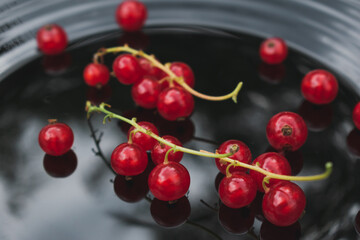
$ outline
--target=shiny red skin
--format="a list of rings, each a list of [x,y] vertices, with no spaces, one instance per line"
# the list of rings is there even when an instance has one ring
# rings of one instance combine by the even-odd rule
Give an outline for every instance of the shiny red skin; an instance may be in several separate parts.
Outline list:
[[[193,111],[194,107],[194,100],[191,94],[182,88],[180,87],[172,87],[164,90],[160,93],[157,104],[157,108],[160,115],[167,120],[173,121],[177,119],[190,116]]]
[[[191,68],[186,64],[182,62],[172,62],[170,66],[170,70],[177,76],[182,76],[186,84],[193,88],[195,84],[195,79],[194,74]]]
[[[147,17],[147,10],[146,6],[142,3],[138,1],[134,0],[125,0],[117,7],[115,15],[116,20],[119,25],[126,31],[131,32],[140,30],[143,26]]]
[[[67,125],[63,123],[51,123],[41,129],[38,138],[39,144],[43,151],[50,155],[55,156],[59,156],[64,154],[70,150],[74,141],[74,137],[72,129]]]
[[[46,154],[45,155],[43,161],[43,166],[48,175],[49,175],[55,178],[64,178],[69,176],[76,170],[77,166],[77,157],[73,150],[69,150],[69,151],[62,155],[58,156],[54,156]]]
[[[157,142],[157,140],[146,134],[141,132],[136,132],[136,133],[132,135],[132,142],[138,145],[145,151],[151,150],[155,145]],[[158,129],[152,123],[144,121],[140,122],[138,122],[138,126],[139,125],[147,130],[148,130],[157,135],[159,135]],[[131,131],[132,131],[136,128],[132,126],[128,131],[127,137],[129,139]]]
[[[144,108],[148,109],[152,109],[156,107],[157,105],[158,98],[160,94],[161,90],[161,87],[158,81],[152,77],[148,76],[144,76],[141,81],[137,83],[132,86],[131,93],[132,97],[136,104]]]
[[[164,75],[163,71],[157,67],[154,67],[150,62],[150,61],[145,58],[141,57],[138,60],[139,63],[143,71],[143,74],[146,76],[150,76],[155,78],[158,80],[160,80]]]
[[[358,102],[355,106],[352,113],[352,118],[354,123],[356,127],[356,128],[360,130],[360,102]]]
[[[152,200],[150,208],[151,215],[156,223],[161,226],[170,228],[171,227],[177,227],[185,223],[189,217],[191,212],[191,206],[188,198],[184,196],[173,203],[168,202],[159,200],[155,198]]]
[[[327,104],[331,102],[336,98],[338,91],[338,83],[335,77],[330,73],[324,70],[318,69],[319,70],[314,70],[306,74],[301,83],[301,92],[305,99],[312,103],[321,105],[322,104]]]
[[[137,58],[130,54],[124,54],[120,55],[114,60],[113,65],[113,70],[119,82],[123,84],[128,85],[136,83],[140,81],[143,75],[143,72]]]
[[[277,226],[288,226],[295,223],[299,219],[303,212],[305,208],[306,203],[306,199],[305,195],[303,191],[300,187],[293,183],[288,181],[282,181],[271,187],[269,191],[264,195],[262,206],[264,215],[267,220],[273,224]]]
[[[276,174],[287,175],[291,175],[291,169],[290,165],[288,161],[285,157],[278,153],[273,152],[269,152],[260,155],[253,161],[252,165],[254,165],[254,167],[257,163],[259,167],[269,172],[275,173]],[[262,174],[256,171],[250,170],[250,174],[256,182],[258,190],[262,192],[264,192],[264,190],[262,184],[265,175]],[[270,179],[269,184],[267,184],[267,187],[270,187],[282,180],[274,179]]]
[[[291,112],[280,112],[271,118],[267,125],[266,132],[267,138],[271,146],[277,150],[287,150],[294,151],[300,148],[305,142],[307,138],[308,132],[307,127],[302,117],[295,113]],[[290,128],[291,132],[284,131]]]
[[[223,154],[230,153],[233,145],[238,145],[239,149],[236,153],[229,157],[231,159],[237,160],[244,163],[250,164],[252,159],[251,151],[250,150],[246,144],[241,141],[237,140],[227,140],[220,145],[217,151],[219,154]],[[216,165],[220,172],[226,175],[226,169],[229,163],[227,162],[222,162],[220,159],[216,158],[215,161]],[[232,173],[238,171],[243,171],[243,172],[247,171],[247,169],[242,167],[236,166],[237,167],[231,166],[228,172]]]
[[[122,143],[115,148],[111,156],[111,167],[117,174],[125,176],[133,176],[141,174],[147,168],[148,158],[146,152],[140,146],[136,144]]]
[[[221,180],[218,191],[219,192],[219,196],[223,204],[231,208],[239,208],[244,207],[250,204],[255,198],[257,191],[256,183],[255,182],[250,175],[242,172],[234,172],[230,177],[226,177]]]
[[[85,83],[89,86],[95,87],[96,86],[103,86],[107,84],[110,78],[110,73],[108,67],[103,64],[93,63],[89,63],[85,68],[83,72],[83,76]]]
[[[58,54],[64,51],[64,50],[67,46],[68,42],[67,35],[63,28],[61,26],[54,24],[49,24],[40,28],[37,33],[36,38],[38,47],[44,54],[49,55],[53,55]]]
[[[163,163],[165,158],[166,152],[172,148],[168,146],[159,142],[157,142],[151,151],[151,157],[153,162],[157,165]],[[180,162],[183,156],[183,152],[179,151],[175,152],[171,151],[168,156],[168,161],[173,162]],[[162,137],[165,140],[178,146],[182,146],[181,142],[176,138],[172,136],[167,135]]]
[[[276,37],[272,37],[274,38],[269,38],[264,41],[260,46],[259,53],[261,58],[265,63],[270,64],[278,64],[282,62],[286,59],[288,53],[288,49],[286,44],[284,40],[280,38]]]
[[[148,181],[149,188],[155,198],[164,201],[172,201],[180,198],[184,196],[187,192],[189,188],[190,184],[190,176],[187,170],[184,166],[179,163],[175,162],[170,162],[166,164],[160,164],[155,167],[151,172],[149,176]]]

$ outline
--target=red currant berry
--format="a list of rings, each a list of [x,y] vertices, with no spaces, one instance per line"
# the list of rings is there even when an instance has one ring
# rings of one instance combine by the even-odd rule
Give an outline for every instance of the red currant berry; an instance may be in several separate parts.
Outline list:
[[[122,143],[115,148],[111,156],[111,164],[112,168],[117,174],[125,176],[133,176],[141,174],[146,168],[148,161],[147,155],[145,151],[141,147],[136,144]]]
[[[120,4],[117,8],[116,11],[116,15],[115,13],[117,23],[126,31],[137,31],[141,29],[147,17],[147,10],[144,4],[138,1],[134,0],[126,0]]]
[[[308,132],[306,125],[303,119],[298,114],[291,112],[280,112],[271,118],[267,125],[266,132],[267,138],[271,146],[277,150],[289,150],[294,151],[300,148],[305,142],[307,138]]]
[[[191,207],[189,201],[186,197],[182,197],[175,202],[174,203],[170,203],[166,201],[162,201],[155,198],[152,200],[150,208],[151,214],[156,223],[164,227],[176,227],[181,225],[186,222],[186,221],[190,215],[191,211]]]
[[[151,172],[149,176],[148,181],[149,188],[155,198],[164,201],[172,201],[180,198],[184,196],[187,192],[189,188],[190,184],[190,176],[187,170],[184,166],[179,163],[175,162],[170,162],[166,164],[160,164],[155,167]]]
[[[68,151],[68,152],[60,156],[54,156],[46,154],[45,155],[43,161],[43,166],[48,175],[49,175],[56,178],[64,178],[70,176],[75,170],[77,166],[77,158],[75,153],[71,150]]]
[[[141,67],[145,76],[150,76],[155,78],[158,80],[162,78],[163,74],[164,74],[162,70],[157,67],[153,66],[150,61],[145,58],[142,57],[138,60]]]
[[[99,87],[103,86],[107,84],[110,78],[110,74],[108,69],[106,65],[95,63],[89,63],[84,70],[83,74],[83,78],[84,78],[86,84],[93,87]]]
[[[66,47],[68,42],[66,33],[61,26],[54,24],[49,24],[40,28],[37,33],[37,43],[38,47],[44,54],[51,55],[58,54],[62,52]]]
[[[354,123],[356,127],[356,128],[360,130],[360,102],[356,104],[353,110],[352,117]]]
[[[154,147],[157,142],[157,140],[146,134],[138,131],[133,134],[132,133],[133,130],[135,130],[135,127],[132,126],[128,131],[127,137],[130,139],[130,134],[132,134],[131,138],[133,143],[134,143],[140,146],[144,151],[150,150]],[[157,135],[159,134],[157,129],[152,123],[144,121],[140,122],[137,124],[149,131]]]
[[[255,182],[250,175],[242,172],[234,172],[230,177],[226,177],[221,180],[219,187],[219,195],[222,202],[227,206],[231,208],[240,208],[249,205],[254,199],[256,195],[257,191],[256,183]]]
[[[220,146],[217,151],[217,153],[222,154],[230,153],[234,151],[234,148],[238,147],[238,151],[228,158],[232,159],[237,160],[244,163],[250,164],[252,159],[251,152],[247,145],[241,141],[237,140],[229,140],[224,142],[220,145]],[[226,169],[229,163],[221,160],[221,159],[216,158],[215,161],[217,168],[224,174],[226,174]],[[237,166],[233,166],[229,168],[230,173],[232,173],[238,171],[247,171],[247,169],[242,167]]]
[[[38,139],[40,146],[43,150],[45,152],[50,155],[54,156],[58,156],[62,155],[70,150],[74,141],[74,137],[72,129],[67,125],[63,123],[51,123],[46,126],[42,128],[39,134]]]
[[[261,59],[265,62],[269,64],[278,64],[282,62],[286,59],[288,53],[288,49],[286,44],[284,40],[280,38],[276,37],[272,37],[274,38],[269,38],[262,42],[261,46],[259,51]]]
[[[331,102],[336,98],[338,91],[338,83],[335,77],[330,73],[324,70],[319,69],[310,72],[306,74],[301,83],[301,92],[305,99],[312,103],[317,104],[327,104]]]
[[[158,165],[164,162],[165,156],[167,152],[167,151],[171,149],[172,148],[162,143],[158,142],[153,148],[151,151],[151,157],[153,162]],[[168,155],[168,161],[173,162],[180,162],[183,156],[183,152],[179,151],[175,152],[171,151]],[[181,142],[176,138],[172,136],[163,136],[162,138],[165,140],[178,146],[182,146]]]
[[[264,215],[268,221],[277,226],[288,226],[295,223],[299,219],[303,212],[305,208],[306,202],[306,198],[304,193],[300,187],[293,183],[288,181],[281,181],[275,185],[270,188],[268,192],[264,196],[262,206]]]
[[[121,175],[117,175],[115,178],[114,183],[114,191],[117,196],[122,200],[126,202],[131,202],[131,203],[139,201],[145,197],[149,190],[147,183],[147,178],[148,176],[145,172],[141,174],[136,176],[132,176],[129,180],[129,177],[125,177]]]
[[[261,168],[269,172],[275,173],[276,174],[287,175],[291,175],[291,168],[286,158],[283,156],[277,153],[273,152],[268,152],[270,153],[265,153],[259,156],[253,161],[252,165],[257,165]],[[253,170],[250,170],[250,174],[256,182],[258,190],[262,192],[264,192],[264,190],[262,184],[263,180],[265,176],[263,174]],[[281,180],[275,179],[270,179],[269,184],[266,186],[270,187],[276,183],[280,181]]]
[[[115,59],[113,63],[113,70],[119,82],[126,85],[132,84],[136,83],[140,81],[142,76],[143,76],[143,72],[138,62],[137,58],[130,54],[122,54]]]
[[[173,88],[168,88],[162,91],[159,96],[157,104],[157,108],[160,115],[167,120],[173,121],[177,119],[190,116],[193,111],[194,107],[194,100],[191,94],[182,88],[180,87],[171,87]]]
[[[236,209],[230,208],[223,204],[220,204],[219,213],[219,221],[225,230],[231,233],[238,234],[242,234],[248,232],[253,225],[254,223],[254,216],[249,209],[245,207],[243,208]]]
[[[177,76],[182,77],[186,84],[193,88],[195,83],[195,78],[192,69],[186,64],[182,62],[172,62],[170,66],[170,70]]]
[[[149,109],[155,108],[161,91],[161,87],[157,80],[151,77],[147,76],[144,76],[141,81],[133,85],[131,91],[132,97],[136,104],[144,108]]]

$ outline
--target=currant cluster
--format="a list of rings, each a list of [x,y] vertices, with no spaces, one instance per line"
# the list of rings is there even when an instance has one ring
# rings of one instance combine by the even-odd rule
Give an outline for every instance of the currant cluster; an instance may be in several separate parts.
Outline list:
[[[93,112],[101,112],[106,114],[104,121],[109,118],[117,118],[133,126],[128,131],[128,143],[123,143],[116,147],[111,156],[111,166],[116,173],[130,179],[134,176],[142,174],[145,170],[149,161],[146,151],[150,151],[152,162],[156,165],[148,175],[148,186],[155,198],[164,201],[173,202],[187,194],[190,184],[190,176],[186,168],[179,163],[184,152],[207,157],[214,157],[217,168],[226,176],[220,180],[218,190],[221,201],[229,208],[242,208],[250,205],[254,200],[258,192],[265,192],[262,202],[262,210],[266,219],[277,226],[288,226],[294,224],[301,216],[305,208],[306,198],[301,188],[288,180],[301,180],[306,181],[326,178],[331,172],[330,162],[325,173],[313,176],[301,177],[290,176],[292,172],[289,162],[284,156],[284,151],[294,151],[298,149],[305,143],[307,136],[307,129],[304,121],[298,114],[290,112],[282,112],[273,116],[268,123],[266,131],[269,142],[276,150],[283,153],[270,152],[260,155],[251,163],[252,157],[251,152],[245,143],[238,140],[228,140],[221,144],[214,154],[209,152],[192,150],[183,147],[178,139],[171,136],[159,137],[157,128],[151,122],[136,122],[136,119],[129,119],[111,112],[104,108],[108,105],[103,103],[99,107],[87,102],[86,110],[89,114]]]
[[[131,127],[128,132],[128,142],[121,144],[115,148],[111,156],[111,165],[113,169],[117,174],[130,178],[144,172],[147,166],[149,160],[146,151],[151,151],[151,158],[154,164],[156,164],[155,168],[149,173],[148,184],[150,190],[157,199],[164,201],[174,201],[184,196],[188,190],[190,185],[190,176],[186,168],[179,163],[183,156],[183,152],[176,152],[172,151],[171,147],[162,143],[145,133],[138,131],[135,127]],[[143,121],[143,122],[136,123],[148,133],[158,135],[158,130],[152,123]],[[161,138],[175,146],[182,146],[181,142],[176,138],[172,136],[164,136]]]
[[[237,95],[243,83],[239,83],[232,93],[222,96],[209,96],[198,92],[193,89],[195,83],[195,79],[193,71],[186,63],[180,62],[176,62],[161,64],[154,56],[145,54],[143,51],[136,50],[124,45],[124,46],[99,50],[94,56],[94,62],[87,65],[84,70],[83,76],[86,84],[92,87],[101,88],[107,84],[111,75],[115,76],[120,83],[127,85],[132,85],[131,94],[134,101],[137,105],[146,109],[151,109],[156,108],[161,116],[166,120],[173,121],[190,116],[194,109],[194,100],[192,95],[205,99],[215,101],[219,101],[231,98],[236,102]],[[105,64],[98,62],[103,60],[104,55],[112,52],[127,52],[120,55],[113,61],[112,67],[113,73],[111,74],[109,70]]]

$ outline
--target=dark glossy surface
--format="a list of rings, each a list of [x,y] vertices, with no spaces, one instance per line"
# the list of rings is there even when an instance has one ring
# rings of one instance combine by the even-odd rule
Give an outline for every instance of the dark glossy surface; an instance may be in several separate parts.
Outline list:
[[[182,162],[190,172],[191,180],[189,199],[191,206],[190,221],[180,227],[169,230],[158,226],[151,217],[150,203],[145,200],[135,203],[122,202],[115,194],[112,180],[116,177],[108,167],[111,153],[116,146],[126,140],[126,135],[116,120],[102,126],[102,116],[96,114],[90,119],[97,136],[103,133],[99,143],[105,162],[91,150],[99,153],[84,112],[85,101],[90,91],[83,81],[82,72],[96,50],[104,46],[115,46],[127,36],[119,34],[110,34],[105,37],[95,37],[69,51],[64,63],[52,60],[58,67],[54,67],[43,57],[37,58],[5,79],[0,84],[0,110],[2,114],[0,120],[0,239],[114,239],[120,236],[124,239],[216,239],[215,234],[223,239],[252,239],[249,235],[236,236],[226,231],[218,221],[218,213],[200,203],[201,198],[212,208],[218,208],[218,197],[213,183],[218,172],[213,160],[185,154]],[[229,139],[238,139],[248,144],[254,158],[264,152],[268,147],[265,131],[268,120],[276,113],[287,110],[297,112],[303,101],[300,91],[301,78],[310,70],[325,67],[303,55],[290,49],[288,58],[284,64],[286,71],[281,81],[275,84],[264,81],[259,71],[261,64],[257,50],[262,39],[203,29],[149,29],[143,34],[147,52],[153,53],[162,61],[184,61],[193,68],[196,79],[196,89],[216,96],[231,91],[239,80],[244,81],[244,86],[239,95],[238,104],[230,102],[211,102],[195,99],[195,110],[189,124],[168,124],[152,111],[138,110],[134,113],[153,121],[160,131],[170,131],[165,126],[172,126],[170,130],[183,136],[187,141],[184,146],[196,149],[215,150],[220,143]],[[354,220],[359,208],[359,158],[351,153],[346,142],[348,135],[354,127],[351,118],[351,112],[359,95],[344,86],[344,80],[338,76],[340,83],[340,93],[331,106],[333,113],[331,123],[322,131],[309,131],[308,140],[300,150],[303,157],[303,165],[300,175],[316,174],[323,171],[325,162],[330,161],[334,162],[334,173],[325,181],[300,183],[307,197],[306,215],[300,220],[302,239],[354,239],[357,235],[354,226]],[[54,178],[48,175],[43,166],[44,155],[37,142],[37,135],[49,118],[56,118],[72,127],[75,137],[73,149],[77,157],[77,169],[67,178]],[[98,94],[109,102],[115,112],[129,112],[136,108],[131,98],[130,87],[121,85],[114,78],[110,82],[111,90]],[[254,220],[254,233],[259,235],[262,221]],[[105,59],[109,67],[114,57],[110,56]],[[210,141],[198,141],[206,138]]]

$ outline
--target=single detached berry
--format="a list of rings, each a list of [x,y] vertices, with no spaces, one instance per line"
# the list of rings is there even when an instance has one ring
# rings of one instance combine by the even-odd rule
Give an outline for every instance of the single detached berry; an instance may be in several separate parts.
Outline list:
[[[164,162],[165,156],[167,152],[167,151],[171,149],[169,146],[159,142],[158,141],[151,151],[151,155],[152,161],[156,164],[160,164]],[[183,156],[183,152],[179,151],[175,152],[171,151],[168,155],[168,161],[175,162],[180,162]],[[176,138],[175,137],[166,135],[166,136],[161,137],[165,140],[178,146],[182,146],[181,142]]]
[[[136,144],[123,143],[115,148],[111,156],[111,164],[112,168],[117,174],[125,176],[133,176],[141,174],[146,168],[148,161],[147,155],[145,151],[140,146]]]
[[[150,211],[153,218],[158,225],[165,227],[176,227],[181,225],[186,222],[190,215],[191,211],[191,207],[188,198],[184,196],[173,203],[170,203],[166,201],[162,201],[155,198],[151,201]]]
[[[190,116],[193,111],[194,107],[194,100],[191,94],[182,88],[180,87],[172,87],[164,90],[160,93],[157,104],[157,108],[160,115],[167,120],[173,121],[177,119]]]
[[[110,78],[110,73],[107,67],[103,64],[93,63],[89,63],[84,70],[83,75],[84,80],[87,85],[94,87],[98,87],[98,88],[107,84]]]
[[[54,156],[47,154],[45,154],[43,161],[43,166],[48,175],[49,175],[55,178],[64,178],[69,176],[76,170],[77,164],[77,158],[75,153],[71,150],[60,156]]]
[[[132,142],[140,146],[144,151],[150,150],[154,147],[157,142],[157,140],[146,134],[138,131],[134,132],[136,133],[131,133],[136,129],[132,126],[128,131],[128,135],[127,136],[129,140],[131,135]],[[152,123],[144,121],[140,122],[137,124],[149,131],[157,135],[159,134],[157,129]]]
[[[353,110],[352,117],[354,123],[357,129],[360,129],[360,102],[356,104]]]
[[[140,81],[142,76],[143,76],[143,72],[137,58],[130,54],[122,54],[115,59],[113,63],[113,70],[119,82],[126,85],[132,84],[136,83]]]
[[[293,183],[288,181],[282,181],[271,187],[269,191],[264,195],[262,206],[264,215],[268,221],[277,226],[288,226],[295,223],[299,219],[303,212],[305,208],[306,203],[306,199],[305,195],[303,191],[300,187]]]
[[[295,113],[291,112],[280,112],[272,117],[268,123],[266,130],[267,138],[271,146],[277,150],[287,150],[294,151],[300,148],[305,142],[307,138],[308,132],[306,125],[302,117]]]
[[[195,79],[194,74],[191,68],[186,64],[182,62],[174,62],[170,64],[170,69],[174,74],[183,78],[186,84],[193,88],[195,84]]]
[[[282,62],[286,59],[288,53],[288,49],[286,44],[284,40],[280,38],[276,37],[272,37],[274,38],[269,38],[264,41],[261,45],[259,50],[260,56],[263,61],[268,64],[278,64]]]
[[[232,173],[230,177],[226,177],[221,180],[219,187],[219,195],[222,202],[227,206],[231,208],[239,208],[244,207],[250,204],[254,199],[256,195],[257,191],[257,187],[255,182],[251,176],[245,173],[241,172]]]
[[[143,26],[147,17],[147,10],[144,4],[138,1],[134,0],[125,0],[117,7],[115,17],[116,15],[116,20],[119,25],[126,31],[133,32],[131,31],[136,31],[140,30]]]
[[[49,24],[42,27],[38,30],[36,38],[37,38],[37,43],[38,47],[44,54],[51,55],[58,54],[62,52],[66,47],[68,43],[67,36],[66,32],[65,32],[61,26],[54,24]]]
[[[319,69],[310,72],[306,74],[302,81],[301,86],[301,92],[305,99],[312,103],[317,104],[327,104],[331,102],[336,98],[338,91],[338,83],[335,77],[330,73],[324,70]]]
[[[148,181],[149,188],[155,198],[164,201],[173,201],[178,199],[184,196],[187,192],[189,188],[190,184],[190,176],[187,170],[184,166],[179,163],[175,162],[170,162],[166,164],[162,163],[156,166],[151,172],[149,176]]]
[[[160,94],[161,90],[161,87],[158,81],[154,78],[150,76],[144,76],[141,81],[137,83],[132,86],[131,93],[132,97],[136,104],[144,108],[149,109],[155,108],[157,105],[158,98]]]
[[[291,175],[291,168],[289,163],[286,158],[278,153],[273,152],[269,152],[263,154],[259,156],[253,161],[252,165],[257,165],[261,168],[269,172],[275,173],[276,174],[287,175]],[[259,191],[264,192],[264,190],[262,184],[263,180],[265,176],[263,174],[253,170],[250,170],[250,176],[252,176],[256,183]],[[281,180],[275,179],[270,179],[269,184],[266,186],[270,187],[276,183],[280,181]]]
[[[70,150],[74,141],[74,137],[72,129],[67,125],[63,123],[58,123],[54,122],[56,123],[51,123],[41,129],[38,138],[39,144],[43,151],[50,155],[55,156],[59,156],[64,154]]]
[[[237,140],[229,140],[224,142],[220,145],[220,146],[217,151],[218,154],[224,154],[234,152],[234,149],[238,149],[233,155],[228,158],[232,159],[237,160],[244,163],[250,164],[252,159],[251,151],[250,150],[246,144],[241,141]],[[224,174],[226,174],[226,169],[229,164],[229,163],[220,159],[216,158],[215,161],[216,165],[220,171]],[[243,172],[247,171],[247,169],[242,167],[237,166],[234,166],[230,167],[229,172],[232,173],[238,171],[243,171]]]

